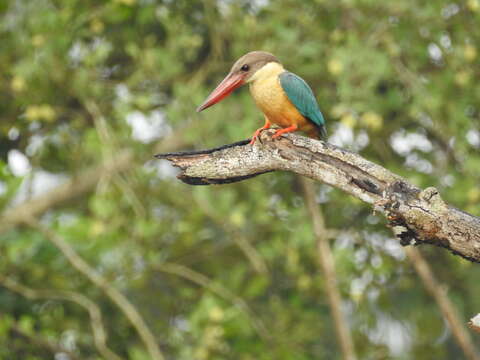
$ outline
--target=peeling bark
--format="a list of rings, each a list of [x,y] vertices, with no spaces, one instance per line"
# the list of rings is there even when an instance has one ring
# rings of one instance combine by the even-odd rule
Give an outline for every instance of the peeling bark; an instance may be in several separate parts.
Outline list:
[[[348,151],[327,143],[293,134],[287,134],[276,140],[271,140],[272,130],[262,132],[260,139],[252,147],[247,140],[213,149],[200,151],[160,154],[155,157],[171,161],[181,171],[177,178],[188,184],[196,185],[225,184],[243,180],[272,171],[289,171],[338,188],[367,203],[374,205],[374,209],[384,213],[393,231],[403,245],[416,245],[427,243],[442,247],[473,262],[480,262],[480,218],[474,216],[446,204],[433,186],[423,190],[409,183],[401,177],[353,152]]]

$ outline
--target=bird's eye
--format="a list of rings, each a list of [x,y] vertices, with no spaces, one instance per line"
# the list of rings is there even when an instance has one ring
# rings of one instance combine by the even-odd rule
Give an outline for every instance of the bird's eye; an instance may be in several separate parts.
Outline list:
[[[249,69],[250,68],[248,64],[244,64],[241,68],[242,71],[248,71]]]

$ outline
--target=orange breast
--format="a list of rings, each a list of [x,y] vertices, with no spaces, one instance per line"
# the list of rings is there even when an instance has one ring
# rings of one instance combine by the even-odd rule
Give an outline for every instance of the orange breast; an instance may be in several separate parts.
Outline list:
[[[257,105],[269,120],[272,123],[284,128],[294,125],[298,125],[299,129],[308,131],[311,127],[308,120],[301,114],[289,100],[281,87],[278,75],[274,75],[267,78],[256,81],[250,85],[250,91]]]

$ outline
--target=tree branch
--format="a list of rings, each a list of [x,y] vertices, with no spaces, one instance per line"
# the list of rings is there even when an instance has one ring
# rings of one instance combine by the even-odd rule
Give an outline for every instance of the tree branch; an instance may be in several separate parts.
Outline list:
[[[89,169],[77,176],[76,176],[43,195],[6,210],[1,216],[0,225],[0,234],[17,225],[21,224],[26,217],[35,217],[42,214],[53,206],[67,201],[80,196],[91,190],[98,182],[101,177],[108,173],[114,173],[123,171],[132,167],[134,158],[133,153],[129,150],[124,150],[114,159],[111,162]]]
[[[23,224],[25,218],[34,218],[40,216],[50,209],[59,205],[88,193],[94,189],[101,179],[112,175],[130,170],[142,164],[131,150],[122,150],[100,165],[94,166],[75,176],[58,186],[44,194],[15,206],[7,209],[0,214],[0,234],[5,232],[16,226]],[[176,148],[186,145],[185,141],[178,136],[179,130],[165,138],[155,147],[154,151],[161,151],[168,148]]]
[[[312,222],[315,237],[316,237],[318,257],[322,273],[325,279],[325,288],[333,320],[338,341],[342,352],[342,356],[344,360],[353,360],[357,359],[353,342],[349,327],[341,307],[342,303],[340,292],[338,286],[334,257],[328,239],[328,235],[323,215],[315,199],[315,189],[312,181],[305,178],[299,178],[303,189],[304,197]]]
[[[416,248],[406,248],[406,253],[413,265],[416,271],[420,277],[426,289],[437,303],[440,311],[449,325],[455,340],[465,354],[465,358],[469,360],[480,360],[478,353],[469,334],[466,330],[460,319],[460,316],[457,311],[454,304],[449,299],[446,288],[442,284],[437,281],[431,268],[427,262]]]
[[[29,299],[50,299],[71,301],[86,309],[89,314],[93,335],[95,345],[98,351],[105,359],[112,360],[119,360],[123,359],[110,349],[106,344],[107,336],[103,323],[101,310],[97,304],[82,294],[70,291],[54,290],[49,290],[43,289],[39,290],[33,289],[19,283],[12,278],[0,274],[0,285]]]
[[[145,345],[150,356],[154,360],[164,360],[164,357],[156,341],[155,337],[151,331],[143,318],[133,304],[119,291],[114,287],[92,267],[61,237],[54,232],[45,227],[36,220],[29,218],[25,218],[24,223],[35,229],[45,236],[45,238],[58,248],[73,267],[107,295],[123,313],[137,332],[140,338]]]
[[[157,158],[168,160],[181,169],[178,178],[187,184],[196,185],[224,184],[243,180],[272,171],[290,171],[333,186],[363,201],[373,205],[385,214],[395,234],[399,238],[402,245],[415,245],[426,243],[442,247],[473,262],[480,262],[480,218],[474,216],[457,209],[445,203],[435,188],[430,187],[423,190],[409,183],[401,177],[355,153],[339,148],[334,145],[293,134],[288,134],[274,141],[270,140],[274,131],[264,131],[254,147],[249,145],[247,140],[214,149],[194,152],[169,153],[156,155]]]

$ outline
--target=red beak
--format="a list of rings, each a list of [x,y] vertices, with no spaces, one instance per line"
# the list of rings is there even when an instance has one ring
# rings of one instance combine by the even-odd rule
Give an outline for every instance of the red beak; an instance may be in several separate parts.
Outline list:
[[[238,73],[231,73],[224,78],[224,79],[211,93],[204,102],[204,103],[197,108],[197,113],[219,102],[226,97],[231,93],[237,88],[244,84],[244,74]]]

